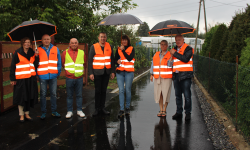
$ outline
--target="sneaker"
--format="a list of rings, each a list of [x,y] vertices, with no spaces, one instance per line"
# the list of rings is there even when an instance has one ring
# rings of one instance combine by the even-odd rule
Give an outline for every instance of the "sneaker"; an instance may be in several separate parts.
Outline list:
[[[120,118],[124,116],[124,111],[122,110],[120,110],[118,116],[118,118]]]
[[[108,112],[104,107],[102,110],[103,114],[108,115],[110,114],[109,110]]]
[[[74,114],[70,111],[68,111],[66,115],[67,120],[68,119],[72,117],[73,115]]]
[[[79,115],[81,117],[85,117],[85,114],[81,111],[77,111],[77,115]]]
[[[60,114],[56,112],[52,112],[52,116],[60,118],[58,117],[62,117],[61,116]]]
[[[44,120],[46,117],[46,113],[42,113],[42,116],[41,114],[40,119]]]
[[[99,112],[99,110],[97,109],[95,109],[95,112],[91,115],[96,116],[97,116]]]
[[[176,114],[172,116],[172,119],[178,119],[182,118],[182,114],[180,114],[176,113]]]
[[[125,114],[128,115],[130,115],[130,109],[128,108],[125,109]]]
[[[187,114],[186,113],[185,120],[187,121],[191,119],[191,113]]]

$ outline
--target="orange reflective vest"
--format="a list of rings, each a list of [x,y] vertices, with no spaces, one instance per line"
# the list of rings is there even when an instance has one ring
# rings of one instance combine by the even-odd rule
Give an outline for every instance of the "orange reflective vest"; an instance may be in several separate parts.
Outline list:
[[[15,75],[16,79],[21,79],[30,78],[31,76],[35,76],[36,74],[34,64],[33,64],[35,60],[35,55],[29,58],[31,59],[29,60],[23,56],[18,53],[17,52],[18,56],[20,62],[16,64]]]
[[[110,44],[106,42],[104,47],[104,51],[103,52],[99,43],[94,44],[95,54],[95,56],[93,58],[93,69],[103,69],[105,67],[108,69],[112,68],[111,67],[111,54],[112,52]]]
[[[135,60],[134,58],[130,61],[129,62],[123,54],[122,49],[121,51],[120,47],[118,47],[118,53],[121,58],[121,64],[117,68],[116,70],[131,72],[134,72],[134,64]],[[133,47],[131,46],[129,47],[124,51],[128,54],[129,55],[130,55],[133,49]]]
[[[58,47],[54,46],[50,49],[49,60],[47,54],[44,49],[40,47],[38,48],[39,52],[39,64],[37,70],[37,74],[40,75],[44,75],[49,73],[56,74],[58,73],[57,62],[58,62],[57,53],[57,48]]]
[[[176,72],[177,69],[179,72],[192,71],[193,71],[193,56],[192,56],[189,61],[190,62],[184,63],[186,62],[183,62],[175,57],[173,57],[173,72]],[[185,50],[188,45],[189,44],[184,43],[184,44],[181,48],[178,53],[182,55],[183,55]],[[192,49],[193,54],[194,53],[194,49]]]
[[[159,76],[162,78],[172,78],[172,67],[170,67],[167,65],[169,58],[170,60],[171,55],[169,51],[166,53],[161,62],[160,64],[160,58],[159,54],[162,52],[159,51],[157,52],[156,52],[153,58],[153,72],[154,78],[159,78]]]

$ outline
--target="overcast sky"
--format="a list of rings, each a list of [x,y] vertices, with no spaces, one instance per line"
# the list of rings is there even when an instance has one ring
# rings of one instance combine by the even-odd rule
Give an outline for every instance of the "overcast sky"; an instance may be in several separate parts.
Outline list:
[[[159,22],[172,19],[173,20],[179,20],[184,21],[190,24],[197,26],[198,13],[199,7],[199,0],[142,0],[131,0],[139,6],[132,10],[128,10],[127,14],[131,14],[136,16],[142,20],[148,23],[150,30],[153,26]],[[206,12],[207,24],[215,25],[217,22],[221,23],[225,23],[229,25],[236,11],[242,10],[247,7],[247,3],[250,4],[250,0],[205,0]],[[201,32],[205,32],[204,13],[203,8],[203,4],[201,7],[200,24],[199,29]]]

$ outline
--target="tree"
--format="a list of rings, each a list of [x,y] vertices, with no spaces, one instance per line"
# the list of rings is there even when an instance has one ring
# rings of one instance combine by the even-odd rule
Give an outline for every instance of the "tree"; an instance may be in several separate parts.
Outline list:
[[[148,37],[149,36],[148,32],[150,31],[148,24],[146,22],[142,22],[144,23],[139,25],[141,26],[139,26],[137,32],[138,36],[144,37]]]
[[[224,24],[220,24],[217,29],[214,33],[211,40],[210,45],[208,49],[208,52],[210,52],[210,56],[211,58],[215,58],[216,53],[219,51],[220,51],[220,47],[221,41],[226,30],[227,30],[227,26]]]
[[[235,63],[236,61],[236,55],[238,55],[240,59],[241,55],[241,50],[246,46],[245,39],[249,37],[250,37],[250,30],[249,26],[250,22],[250,7],[248,4],[248,6],[245,10],[245,12],[240,13],[236,14],[236,16],[235,21],[234,21],[232,30],[229,34],[228,40],[225,52],[222,57],[222,60],[228,62]]]
[[[219,60],[220,61],[221,61],[221,57],[225,51],[225,47],[226,47],[228,41],[229,29],[227,29],[227,31],[226,29],[222,39],[218,50],[215,56],[215,59]]]
[[[210,43],[212,39],[213,35],[216,31],[218,27],[218,25],[216,25],[213,27],[207,32],[205,40],[203,45],[202,46],[202,50],[200,54],[200,55],[204,56],[208,56],[209,52],[209,50],[208,50],[210,46]]]
[[[110,30],[114,30],[114,27],[106,26],[101,27],[97,26],[98,22],[107,15],[95,15],[94,12],[95,11],[103,10],[102,6],[106,6],[107,10],[103,11],[113,14],[121,11],[125,12],[129,9],[136,8],[137,4],[131,2],[131,0],[107,0],[103,1],[97,0],[50,0],[52,1],[44,0],[27,0],[23,1],[13,0],[0,0],[0,27],[1,29],[0,34],[5,36],[0,38],[0,40],[9,40],[7,34],[10,30],[24,21],[26,21],[31,18],[49,22],[56,25],[58,34],[54,36],[56,42],[69,42],[69,39],[73,37],[78,38],[79,42],[92,43],[96,38],[96,34],[101,30],[108,30],[110,27]]]

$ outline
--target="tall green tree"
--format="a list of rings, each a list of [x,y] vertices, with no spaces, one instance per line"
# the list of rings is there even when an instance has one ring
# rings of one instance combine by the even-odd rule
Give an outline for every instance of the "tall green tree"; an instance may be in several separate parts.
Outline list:
[[[109,14],[112,14],[120,12],[125,12],[129,9],[136,8],[137,4],[131,2],[131,0],[107,0],[103,1],[97,0],[50,0],[52,1],[44,0],[27,0],[23,1],[17,0],[0,0],[0,27],[1,29],[0,34],[5,36],[0,36],[0,40],[9,40],[7,34],[10,30],[24,21],[26,21],[31,18],[49,22],[56,25],[58,34],[55,37],[56,42],[69,42],[70,38],[74,37],[78,38],[80,42],[92,43],[96,38],[92,35],[94,35],[101,30],[111,28],[113,27],[107,26],[101,27],[97,26],[98,22],[107,15],[95,15],[94,12],[97,11],[102,11],[109,12]],[[104,11],[103,8],[108,8]]]
[[[148,25],[147,22],[143,22],[143,24],[141,24],[138,28],[137,32],[138,36],[144,37],[148,37],[150,35],[148,34],[149,30],[150,30]]]
[[[215,60],[216,59],[221,61],[221,58],[222,56],[225,51],[226,46],[228,41],[229,29],[225,30],[225,33],[223,35],[223,37],[220,43],[219,50],[218,48],[217,52],[215,56]]]
[[[218,27],[218,25],[216,25],[213,27],[207,32],[205,40],[203,45],[202,46],[202,50],[200,54],[200,55],[204,56],[208,56],[209,54],[209,50],[208,50],[210,46],[210,45],[213,35],[216,31]]]
[[[236,19],[233,25],[233,29],[232,30],[229,34],[227,45],[225,52],[222,57],[222,60],[228,62],[235,63],[236,61],[236,55],[238,55],[240,59],[241,55],[241,50],[246,46],[245,39],[248,39],[246,38],[250,37],[250,6],[248,5],[248,6],[243,13],[236,14]]]
[[[220,47],[221,41],[225,32],[226,32],[227,28],[228,27],[224,24],[220,24],[217,29],[214,33],[211,40],[210,45],[208,49],[208,52],[210,52],[210,56],[211,58],[215,58],[216,55],[219,50],[220,52]]]

